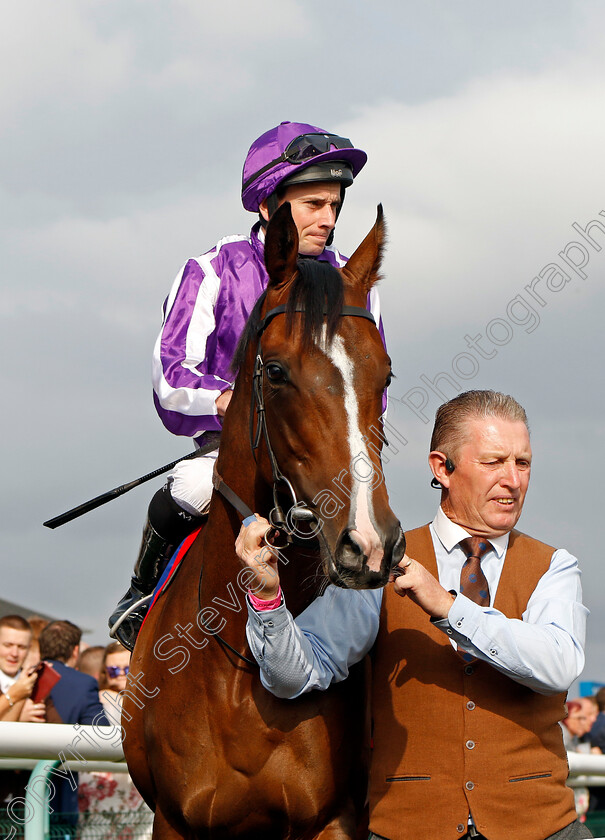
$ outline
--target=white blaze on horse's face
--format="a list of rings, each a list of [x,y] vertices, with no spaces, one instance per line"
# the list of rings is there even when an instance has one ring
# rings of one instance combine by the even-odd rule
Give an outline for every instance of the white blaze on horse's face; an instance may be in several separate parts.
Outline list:
[[[381,539],[375,528],[372,494],[375,474],[371,466],[372,462],[359,423],[359,413],[358,400],[355,385],[354,364],[345,348],[343,338],[336,334],[331,343],[326,342],[325,326],[319,346],[342,375],[344,390],[344,405],[347,418],[347,435],[350,453],[351,498],[350,521],[351,530],[350,535],[361,547],[366,558],[368,567],[371,571],[380,572],[384,553]],[[368,470],[367,474],[360,469],[360,465],[366,466]]]

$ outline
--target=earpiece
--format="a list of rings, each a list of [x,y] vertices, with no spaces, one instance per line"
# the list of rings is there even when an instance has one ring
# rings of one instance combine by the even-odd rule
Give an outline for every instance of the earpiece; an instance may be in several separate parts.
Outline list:
[[[445,468],[448,473],[452,473],[455,469],[455,466],[452,460],[448,457],[446,457],[445,464]],[[443,489],[441,484],[437,478],[433,477],[431,481],[431,487],[434,489]]]

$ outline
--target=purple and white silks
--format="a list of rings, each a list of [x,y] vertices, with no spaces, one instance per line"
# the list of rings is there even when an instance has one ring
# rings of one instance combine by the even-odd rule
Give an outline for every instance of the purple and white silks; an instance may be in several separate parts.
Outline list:
[[[207,430],[221,430],[221,419],[217,414],[215,402],[219,394],[233,386],[233,374],[230,369],[232,357],[254,304],[267,285],[268,277],[264,263],[264,233],[257,222],[249,236],[237,235],[224,238],[211,250],[201,256],[188,260],[177,276],[164,306],[164,321],[153,352],[152,379],[156,409],[166,428],[174,434],[195,438]],[[368,308],[374,315],[384,343],[384,334],[380,317],[380,304],[377,290],[373,289],[369,296]],[[336,249],[329,247],[317,258],[341,268],[347,261]]]

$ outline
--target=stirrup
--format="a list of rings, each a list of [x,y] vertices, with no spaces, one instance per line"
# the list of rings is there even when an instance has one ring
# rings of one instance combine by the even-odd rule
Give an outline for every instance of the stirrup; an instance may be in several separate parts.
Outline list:
[[[153,592],[152,594],[147,595],[135,602],[129,607],[124,612],[113,625],[109,628],[109,638],[116,638],[117,631],[126,619],[128,618],[142,606],[148,606],[153,599]]]

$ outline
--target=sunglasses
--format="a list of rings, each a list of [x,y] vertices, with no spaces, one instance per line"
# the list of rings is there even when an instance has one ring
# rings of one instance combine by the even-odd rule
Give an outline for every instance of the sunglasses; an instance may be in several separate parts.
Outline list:
[[[122,668],[118,666],[106,666],[107,675],[111,678],[115,678],[123,674],[124,676],[128,675],[129,671],[129,666],[127,665]]]
[[[255,179],[278,163],[288,161],[292,163],[299,164],[330,151],[332,147],[339,149],[349,149],[354,147],[349,139],[332,134],[308,133],[294,138],[279,157],[267,164],[247,179],[241,188],[245,190]]]

